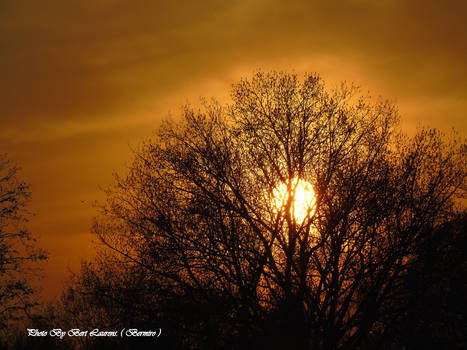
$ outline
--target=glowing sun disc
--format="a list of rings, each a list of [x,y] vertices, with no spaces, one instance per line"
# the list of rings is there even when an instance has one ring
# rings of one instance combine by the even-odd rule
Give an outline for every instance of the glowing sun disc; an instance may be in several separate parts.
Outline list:
[[[295,222],[302,222],[308,215],[311,216],[314,214],[316,198],[312,185],[308,182],[302,179],[295,178],[291,181],[290,194],[287,188],[287,184],[283,183],[273,190],[273,203],[276,211],[278,212],[284,210],[289,197],[293,198],[290,209],[291,217],[295,218]]]

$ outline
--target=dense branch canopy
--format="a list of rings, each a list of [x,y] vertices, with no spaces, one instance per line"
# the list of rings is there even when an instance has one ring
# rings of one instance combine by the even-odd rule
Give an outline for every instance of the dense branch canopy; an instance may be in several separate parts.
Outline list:
[[[372,330],[393,315],[402,278],[416,257],[416,247],[425,236],[456,215],[456,198],[465,192],[466,147],[453,139],[447,143],[438,131],[422,130],[411,139],[398,132],[398,113],[392,104],[359,96],[357,87],[343,85],[334,91],[327,90],[318,75],[306,75],[302,82],[295,75],[259,72],[250,80],[243,80],[232,87],[232,103],[224,106],[212,101],[199,110],[185,107],[183,122],[167,122],[162,126],[156,139],[145,143],[132,164],[126,177],[117,177],[116,184],[107,191],[108,199],[94,230],[120,263],[136,267],[152,281],[153,292],[163,314],[163,306],[182,299],[209,306],[206,312],[224,327],[225,332],[246,344],[277,329],[289,336],[288,340],[315,348],[355,347]],[[294,199],[300,180],[311,184],[316,197],[306,217],[298,219],[294,213]],[[207,323],[198,319],[184,325],[184,336],[202,333]],[[279,207],[273,197],[280,186],[285,186],[287,194]]]

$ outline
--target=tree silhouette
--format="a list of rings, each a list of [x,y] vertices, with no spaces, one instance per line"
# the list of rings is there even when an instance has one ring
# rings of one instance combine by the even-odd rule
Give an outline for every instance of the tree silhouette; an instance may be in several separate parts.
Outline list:
[[[124,177],[117,176],[115,185],[107,190],[107,201],[93,229],[106,248],[95,265],[86,267],[70,292],[79,291],[80,298],[88,297],[113,315],[114,324],[126,324],[117,314],[136,315],[135,319],[146,319],[168,329],[167,344],[205,348],[269,348],[355,349],[397,317],[403,284],[419,253],[419,248],[425,237],[453,218],[463,207],[456,207],[456,198],[465,192],[465,146],[455,141],[447,142],[437,130],[421,130],[412,139],[398,132],[398,115],[394,105],[384,101],[372,102],[371,98],[359,96],[357,87],[343,85],[335,90],[327,90],[319,76],[310,74],[301,81],[294,74],[258,72],[251,80],[243,80],[233,86],[232,103],[223,106],[214,101],[197,110],[186,106],[182,122],[165,122],[154,140],[144,143]],[[304,181],[311,186],[315,195],[302,218],[296,214],[298,187]],[[286,189],[278,201],[278,188]]]
[[[400,301],[394,307],[400,310],[391,323],[387,323],[381,333],[376,338],[381,343],[394,343],[402,345],[407,349],[434,348],[464,349],[467,344],[467,325],[464,319],[467,309],[465,298],[467,291],[467,284],[464,277],[467,272],[467,216],[464,214],[448,222],[425,236],[418,249],[417,258],[409,268],[403,280],[400,290]]]
[[[34,292],[30,285],[28,280],[31,276],[31,262],[46,259],[45,252],[32,246],[33,238],[23,225],[27,220],[26,216],[25,205],[30,196],[29,186],[18,179],[17,175],[19,168],[13,165],[5,156],[0,156],[0,163],[0,335],[3,339],[0,344],[8,340],[7,333],[7,327],[29,312],[36,304],[32,297]]]

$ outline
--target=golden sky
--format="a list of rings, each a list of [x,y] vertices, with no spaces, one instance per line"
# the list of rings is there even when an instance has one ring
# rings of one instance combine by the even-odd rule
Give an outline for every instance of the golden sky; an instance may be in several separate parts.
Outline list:
[[[231,84],[259,69],[304,72],[319,72],[330,87],[344,80],[355,83],[373,95],[388,98],[398,106],[405,129],[413,130],[417,124],[433,126],[449,132],[452,126],[465,135],[467,123],[467,0],[329,0],[325,1],[273,0],[202,1],[80,0],[0,0],[0,153],[5,153],[22,167],[22,177],[32,184],[33,197],[29,208],[34,214],[29,227],[39,237],[38,244],[50,251],[50,260],[44,265],[47,276],[42,282],[46,299],[58,295],[68,274],[68,268],[76,270],[81,259],[93,257],[90,229],[95,212],[92,201],[104,199],[99,187],[111,184],[113,171],[122,171],[131,160],[130,147],[135,147],[154,130],[169,113],[176,116],[185,102],[198,103],[200,96],[228,98]]]

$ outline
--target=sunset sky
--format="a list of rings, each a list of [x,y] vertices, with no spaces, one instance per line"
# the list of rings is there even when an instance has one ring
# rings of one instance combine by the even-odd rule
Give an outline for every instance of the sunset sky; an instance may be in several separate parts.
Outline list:
[[[50,258],[44,266],[46,276],[42,281],[45,299],[59,295],[71,269],[77,272],[81,259],[92,258],[94,251],[90,229],[96,210],[91,203],[105,199],[98,186],[105,187],[112,182],[112,172],[124,172],[125,163],[131,162],[131,148],[135,148],[155,131],[162,120],[170,115],[176,118],[182,105],[188,102],[196,104],[202,96],[228,100],[231,84],[259,70],[280,70],[299,73],[318,72],[331,88],[341,81],[354,82],[375,97],[382,96],[394,102],[399,108],[403,127],[409,132],[419,124],[436,127],[447,132],[453,127],[466,136],[467,78],[467,0],[383,0],[281,1],[273,0],[211,1],[69,0],[0,0],[0,153],[5,153],[22,168],[21,176],[30,183],[33,197],[28,209],[34,214],[28,227],[38,238],[37,245],[49,250]]]

